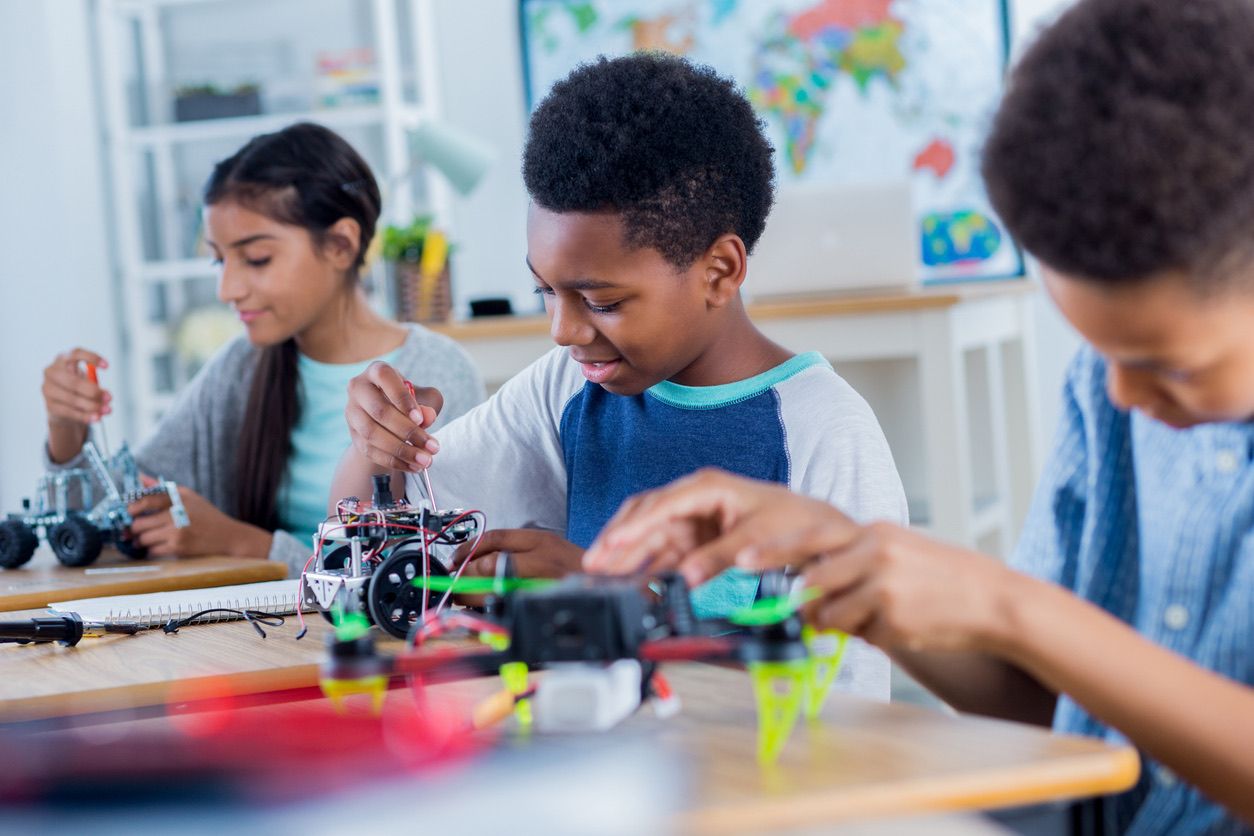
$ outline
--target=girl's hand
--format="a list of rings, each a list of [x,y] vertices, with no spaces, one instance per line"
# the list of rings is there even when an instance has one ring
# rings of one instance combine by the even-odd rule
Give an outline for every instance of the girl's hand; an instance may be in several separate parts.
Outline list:
[[[826,503],[792,493],[780,485],[757,481],[711,469],[703,470],[663,488],[644,493],[627,501],[598,537],[584,557],[584,568],[592,573],[625,574],[646,571],[653,573],[678,569],[692,587],[701,584],[733,565],[739,552],[754,544],[776,541],[801,527],[809,528],[824,518],[853,528],[854,524]],[[816,554],[796,554],[793,563],[802,563]]]
[[[901,526],[883,522],[860,527],[832,517],[773,540],[760,540],[740,551],[735,564],[752,572],[798,563],[800,555],[821,555],[805,564],[803,575],[805,586],[822,593],[802,609],[806,620],[824,629],[835,629],[856,635],[886,650],[996,651],[997,637],[1006,634],[1011,617],[1011,589],[1032,582],[987,556],[937,542]]]
[[[49,452],[54,462],[65,462],[77,455],[87,437],[88,425],[111,412],[111,394],[89,379],[84,369],[84,365],[92,365],[102,369],[109,365],[102,356],[82,348],[76,348],[59,355],[44,370],[41,390],[44,399],[49,429]]]
[[[131,528],[132,543],[147,548],[152,556],[171,556],[186,557],[212,555],[267,558],[273,536],[262,529],[232,518],[190,488],[179,486],[178,491],[190,523],[187,527],[175,529],[168,497],[163,494],[145,496],[129,505],[128,510],[134,519]]]
[[[354,449],[367,459],[390,470],[418,472],[430,466],[440,444],[424,430],[433,424],[443,404],[442,394],[434,388],[411,388],[395,368],[376,360],[365,371],[351,380],[348,389],[349,398],[345,413]]]

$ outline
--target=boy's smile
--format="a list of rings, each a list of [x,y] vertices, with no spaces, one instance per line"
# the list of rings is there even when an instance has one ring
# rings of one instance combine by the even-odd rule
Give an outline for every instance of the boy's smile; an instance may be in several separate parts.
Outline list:
[[[635,395],[667,378],[689,385],[721,384],[719,362],[708,362],[721,336],[720,293],[706,278],[702,258],[686,270],[679,269],[654,248],[626,246],[622,219],[616,212],[553,212],[533,204],[528,213],[528,264],[549,315],[553,342],[566,346],[588,380],[618,394]]]
[[[1209,295],[1200,295],[1201,280],[1174,273],[1153,279],[1112,286],[1069,277],[1041,265],[1045,287],[1065,318],[1107,361],[1107,390],[1112,403],[1122,409],[1137,409],[1148,416],[1178,429],[1204,423],[1246,421],[1254,417],[1254,292],[1243,278],[1220,279]]]

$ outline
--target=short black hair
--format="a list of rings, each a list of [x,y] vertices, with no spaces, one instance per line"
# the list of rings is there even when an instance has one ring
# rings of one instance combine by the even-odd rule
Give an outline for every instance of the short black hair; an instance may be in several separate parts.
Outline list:
[[[523,161],[524,182],[536,204],[553,212],[616,211],[623,217],[628,247],[653,247],[680,269],[689,266],[722,234],[735,233],[750,251],[762,233],[774,198],[773,150],[749,102],[730,80],[680,58],[660,53],[637,53],[626,57],[598,60],[582,65],[554,86],[532,115]]]
[[[1015,67],[985,147],[982,168],[991,201],[1013,236],[1044,264],[1067,275],[1096,282],[1121,283],[1150,279],[1175,269],[1187,272],[1202,290],[1219,286],[1254,256],[1254,1],[1240,0],[1080,0],[1039,36]]]

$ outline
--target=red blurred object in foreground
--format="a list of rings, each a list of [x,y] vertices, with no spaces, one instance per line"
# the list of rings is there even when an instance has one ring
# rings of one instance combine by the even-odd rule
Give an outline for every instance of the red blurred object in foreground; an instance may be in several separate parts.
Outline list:
[[[226,798],[237,801],[269,802],[294,799],[351,787],[366,781],[453,767],[487,744],[488,736],[469,733],[465,709],[428,702],[420,713],[411,700],[391,699],[378,717],[357,705],[341,715],[325,701],[219,711],[119,725],[91,726],[64,732],[0,735],[0,751],[5,752],[5,766],[0,771],[0,801],[42,803],[65,801],[123,803],[150,800]]]

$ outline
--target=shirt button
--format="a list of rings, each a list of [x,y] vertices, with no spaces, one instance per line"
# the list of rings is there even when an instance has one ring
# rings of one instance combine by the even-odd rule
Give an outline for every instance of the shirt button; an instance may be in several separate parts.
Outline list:
[[[1189,618],[1189,612],[1183,605],[1177,604],[1172,604],[1167,607],[1164,612],[1164,622],[1167,627],[1173,630],[1181,630],[1188,624]]]
[[[1157,781],[1161,786],[1169,788],[1175,785],[1177,779],[1174,773],[1168,768],[1161,765],[1157,765],[1155,771],[1155,776]]]
[[[1232,450],[1222,450],[1216,456],[1215,465],[1219,472],[1227,474],[1235,472],[1239,464],[1238,456]]]

